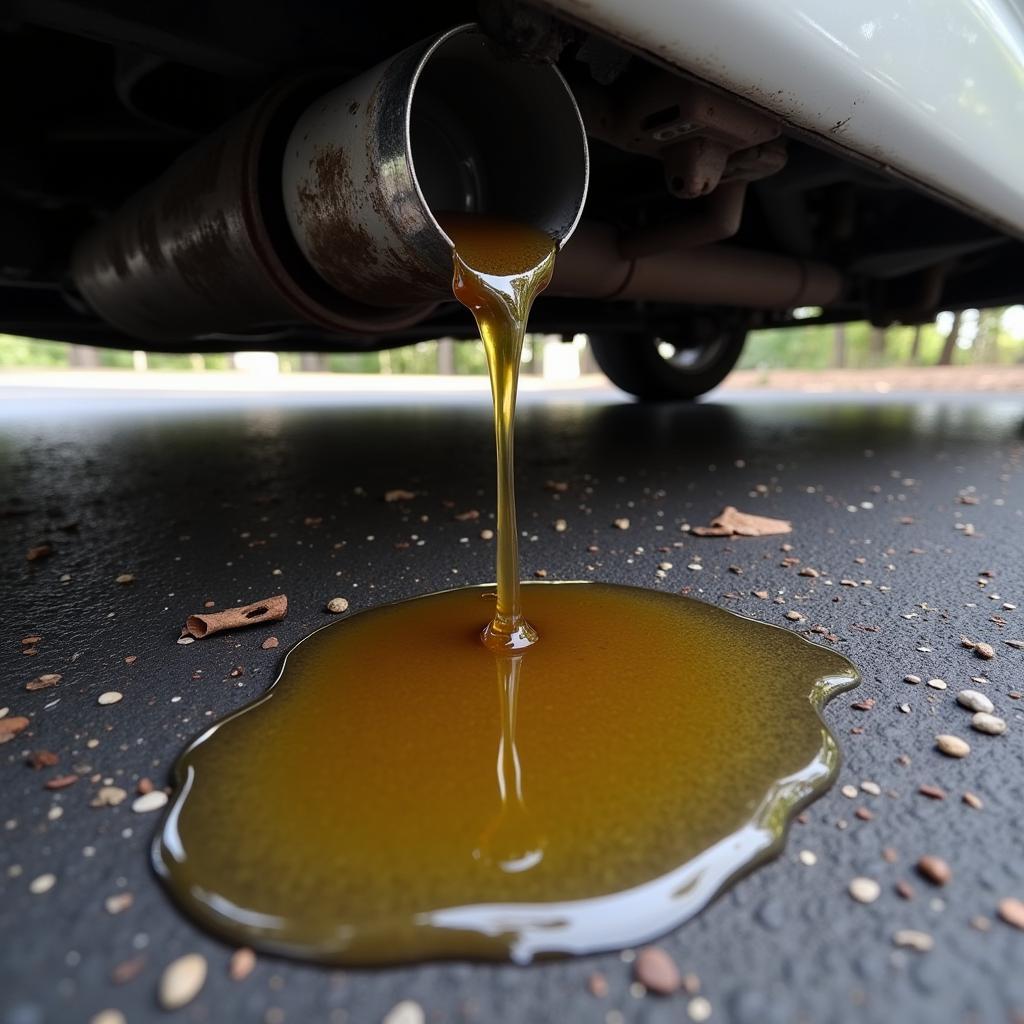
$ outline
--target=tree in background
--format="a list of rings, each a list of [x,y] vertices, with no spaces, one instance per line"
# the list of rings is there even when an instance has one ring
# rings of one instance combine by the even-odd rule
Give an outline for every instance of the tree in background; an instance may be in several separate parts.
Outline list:
[[[943,345],[937,365],[948,366],[952,365],[952,359],[959,337],[962,320],[962,312],[958,310],[954,312],[952,324],[943,344]]]

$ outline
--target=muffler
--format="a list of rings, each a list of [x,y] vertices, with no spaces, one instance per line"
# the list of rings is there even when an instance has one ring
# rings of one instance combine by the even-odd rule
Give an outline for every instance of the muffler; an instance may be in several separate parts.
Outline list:
[[[90,232],[78,245],[73,258],[73,278],[80,292],[100,317],[139,339],[164,344],[211,336],[253,333],[301,320],[347,336],[398,331],[426,317],[437,302],[451,297],[451,243],[436,219],[443,212],[479,212],[519,219],[540,228],[562,244],[571,236],[583,209],[589,170],[585,131],[572,94],[554,64],[511,61],[477,27],[468,24],[416,45],[344,85],[333,87],[321,75],[279,88],[182,157],[164,175]]]

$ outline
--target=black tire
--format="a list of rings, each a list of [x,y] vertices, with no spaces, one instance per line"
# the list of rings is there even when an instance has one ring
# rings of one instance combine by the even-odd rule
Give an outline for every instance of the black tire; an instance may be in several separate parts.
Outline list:
[[[694,331],[687,337],[666,338],[647,335],[612,334],[590,334],[589,341],[596,361],[600,368],[616,386],[642,400],[691,400],[717,386],[735,366],[741,354],[746,336],[746,328],[734,326],[713,326],[693,323]],[[675,347],[675,353],[664,354],[665,345]]]

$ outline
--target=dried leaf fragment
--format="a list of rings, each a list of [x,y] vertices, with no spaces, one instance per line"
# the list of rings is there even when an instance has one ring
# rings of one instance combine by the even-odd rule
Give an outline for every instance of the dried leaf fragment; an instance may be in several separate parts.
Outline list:
[[[416,492],[398,488],[386,491],[384,495],[384,502],[391,503],[402,501],[410,501],[416,497]]]
[[[0,744],[5,743],[12,739],[30,725],[28,718],[23,716],[12,716],[8,717],[0,718]]]
[[[691,533],[700,536],[741,536],[752,537],[792,533],[792,527],[789,521],[741,512],[733,506],[726,506],[720,514],[711,520],[710,527],[691,527]]]
[[[25,684],[25,689],[31,692],[49,688],[57,685],[62,680],[62,675],[58,673],[45,673],[31,680]]]
[[[287,595],[280,594],[248,605],[236,607],[219,612],[189,615],[184,628],[186,634],[194,639],[201,639],[223,631],[272,622],[280,621],[286,617],[288,605]]]

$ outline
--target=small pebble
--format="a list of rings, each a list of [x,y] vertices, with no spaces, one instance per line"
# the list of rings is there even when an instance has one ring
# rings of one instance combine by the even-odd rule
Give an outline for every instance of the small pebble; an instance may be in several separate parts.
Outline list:
[[[425,1015],[421,1006],[413,1000],[403,1000],[394,1006],[383,1018],[382,1024],[425,1024]]]
[[[56,876],[52,873],[45,873],[34,878],[29,885],[29,891],[35,895],[40,895],[49,891],[53,888],[57,881]]]
[[[261,647],[264,650],[276,649],[279,645],[279,640],[275,635],[267,638],[262,642]]]
[[[126,1024],[126,1019],[124,1015],[121,1011],[114,1009],[105,1009],[91,1017],[89,1024]]]
[[[970,745],[964,740],[954,735],[948,734],[941,734],[936,737],[936,747],[942,753],[950,757],[957,758],[962,758],[967,756],[970,752]]]
[[[814,866],[817,862],[817,855],[812,851],[804,849],[806,850],[801,850],[798,856],[801,863],[807,866]]]
[[[607,980],[603,974],[595,972],[588,979],[588,988],[591,994],[596,998],[604,998],[608,995],[609,988]]]
[[[862,781],[860,787],[862,791],[871,795],[876,796],[881,795],[881,787],[875,782],[869,780],[867,781]]]
[[[1010,897],[1002,899],[998,906],[998,912],[1001,919],[1005,922],[1021,930],[1024,930],[1024,900]]]
[[[104,902],[105,908],[109,914],[115,915],[128,909],[133,904],[133,895],[129,892],[122,892],[106,898]]]
[[[929,952],[934,946],[934,941],[931,935],[921,931],[910,929],[905,929],[896,932],[893,937],[893,941],[896,946],[903,948],[910,948],[920,952]]]
[[[122,585],[129,585],[135,582],[136,578],[132,573],[122,573],[116,577],[115,582]]]
[[[974,644],[974,652],[981,658],[987,660],[993,659],[995,656],[995,651],[992,646],[983,642]]]
[[[980,797],[970,791],[963,793],[962,802],[976,810],[982,809],[984,805]]]
[[[927,680],[926,686],[939,690],[944,690],[947,688],[947,684],[944,680],[937,678],[932,678]]]
[[[104,786],[98,790],[94,798],[90,803],[91,807],[117,806],[127,798],[127,792],[122,788],[114,786]]]
[[[971,722],[972,728],[979,732],[990,735],[1000,735],[1006,732],[1007,728],[1006,722],[1001,718],[995,715],[983,712],[978,712],[972,716]]]
[[[943,886],[952,878],[952,872],[947,862],[938,857],[931,855],[925,855],[920,858],[916,866],[918,873],[927,880],[936,885]]]
[[[858,795],[858,791],[856,787],[850,784],[846,784],[841,787],[841,794],[848,799],[855,799]]]
[[[480,531],[480,537],[482,540],[489,541],[493,539],[495,535],[493,530],[489,529],[485,529]]]
[[[630,526],[630,520],[625,517],[620,517],[615,519],[614,519],[612,524],[614,528],[621,530],[627,530]]]
[[[155,811],[165,806],[168,801],[168,796],[163,790],[154,790],[150,792],[137,797],[132,803],[132,810],[137,813],[145,813]]]
[[[184,955],[173,961],[166,967],[159,982],[158,995],[160,1005],[167,1010],[176,1010],[190,1003],[198,994],[205,982],[207,973],[207,962],[201,954],[193,953]]]
[[[957,694],[957,703],[971,711],[976,712],[983,712],[991,714],[994,710],[994,705],[987,695],[976,690],[966,689]]]
[[[229,962],[228,973],[231,980],[238,982],[249,976],[256,966],[256,956],[253,950],[247,947],[241,947],[234,951]]]
[[[691,1020],[699,1024],[710,1019],[713,1011],[710,1001],[706,997],[699,996],[690,1000],[687,1006],[687,1013]]]
[[[100,705],[111,705],[120,702],[123,698],[123,694],[116,691],[108,691],[101,694],[97,699],[97,703]]]
[[[910,684],[919,684],[922,678],[916,675],[910,674],[909,675],[904,676],[903,682]]]
[[[333,614],[339,614],[348,610],[349,606],[349,601],[342,597],[334,597],[327,602],[326,606],[326,610]]]
[[[803,621],[805,617],[800,612],[793,610],[785,612],[785,619],[792,621]]]
[[[852,880],[849,885],[849,894],[857,901],[864,904],[869,904],[878,899],[881,891],[879,883],[872,879],[864,877],[857,877]]]
[[[650,946],[640,950],[634,963],[634,977],[650,991],[663,995],[671,994],[679,988],[681,983],[680,971],[674,961],[663,948]]]

